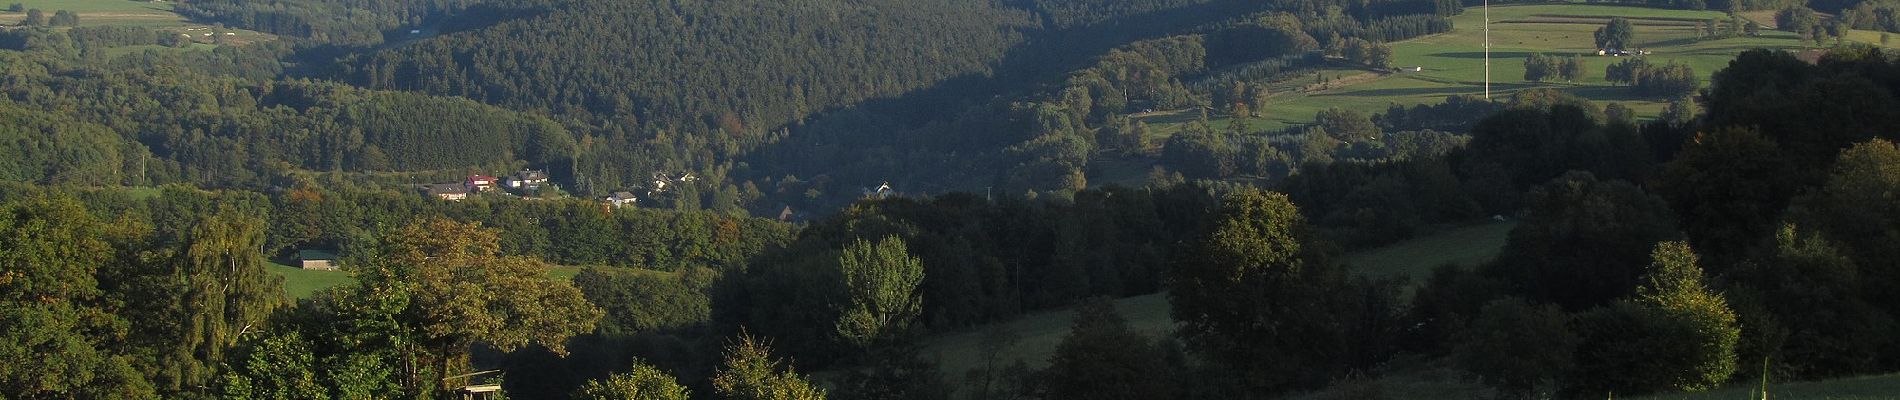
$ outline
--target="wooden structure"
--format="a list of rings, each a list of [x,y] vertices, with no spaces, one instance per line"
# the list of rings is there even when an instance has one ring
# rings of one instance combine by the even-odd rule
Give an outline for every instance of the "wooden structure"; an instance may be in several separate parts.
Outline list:
[[[311,270],[317,270],[334,271],[339,269],[339,258],[334,253],[318,250],[303,250],[298,253],[299,265],[302,269]]]

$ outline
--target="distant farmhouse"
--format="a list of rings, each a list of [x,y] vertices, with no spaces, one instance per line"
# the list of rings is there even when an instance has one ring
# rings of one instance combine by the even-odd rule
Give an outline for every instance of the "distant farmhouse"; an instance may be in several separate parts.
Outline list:
[[[436,184],[424,185],[419,189],[426,196],[446,201],[459,201],[467,198],[470,193],[466,185],[454,183]]]
[[[497,178],[490,176],[475,174],[477,175],[470,175],[464,182],[464,184],[470,192],[481,192],[495,189],[498,184]]]
[[[604,198],[603,202],[607,205],[614,208],[627,207],[636,205],[638,201],[637,197],[630,192],[622,191],[618,191]]]
[[[302,269],[311,270],[335,271],[339,269],[339,257],[333,253],[317,250],[303,250],[298,252],[299,265]]]
[[[542,170],[532,170],[524,169],[504,179],[503,184],[507,189],[524,193],[537,191],[542,187],[548,183],[548,176],[546,172]]]

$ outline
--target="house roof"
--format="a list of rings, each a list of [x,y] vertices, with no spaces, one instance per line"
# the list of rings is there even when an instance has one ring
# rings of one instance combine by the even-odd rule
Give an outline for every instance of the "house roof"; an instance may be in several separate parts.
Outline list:
[[[335,254],[331,252],[322,250],[300,250],[297,257],[301,260],[339,260],[340,258]]]
[[[525,170],[525,169],[515,173],[514,178],[521,180],[544,180],[548,178],[546,172],[542,170]]]
[[[608,198],[616,200],[626,200],[635,199],[635,195],[629,192],[623,191],[618,191],[620,192],[615,192]]]
[[[482,181],[492,183],[497,180],[495,177],[483,175],[471,175],[467,178],[469,182]]]
[[[423,186],[423,190],[430,195],[459,194],[467,194],[467,188],[458,183],[443,183],[441,184],[432,184]]]

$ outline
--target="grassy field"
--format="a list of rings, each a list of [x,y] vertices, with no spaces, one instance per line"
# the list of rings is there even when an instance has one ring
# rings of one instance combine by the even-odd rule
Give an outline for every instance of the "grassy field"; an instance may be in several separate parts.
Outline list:
[[[18,3],[29,9],[40,9],[49,16],[60,10],[74,11],[79,15],[80,26],[133,26],[160,29],[172,32],[191,34],[196,40],[210,41],[204,34],[211,32],[211,26],[190,21],[175,13],[171,2],[151,2],[140,0],[0,0],[0,6]],[[274,40],[274,36],[249,30],[221,28],[235,35],[223,36],[225,43],[240,44]],[[151,49],[168,50],[174,49],[158,46],[133,46],[113,49],[109,54],[114,56]],[[9,25],[17,24],[25,18],[25,13],[0,12],[0,24]],[[196,50],[216,47],[209,44],[198,44],[186,48]]]
[[[1470,265],[1489,259],[1502,247],[1505,236],[1515,224],[1511,222],[1490,222],[1452,229],[1433,235],[1348,255],[1347,260],[1357,272],[1365,274],[1408,276],[1416,284],[1429,274],[1430,268],[1447,263]],[[925,354],[939,359],[946,378],[953,383],[961,382],[966,372],[980,365],[980,347],[990,330],[1002,329],[1018,339],[1004,354],[1012,360],[1022,360],[1032,367],[1041,368],[1068,330],[1073,317],[1072,309],[1059,309],[1033,313],[1014,320],[967,331],[942,334],[925,341]],[[1115,300],[1116,307],[1135,330],[1151,335],[1167,335],[1173,328],[1166,294],[1152,294]]]
[[[350,284],[353,280],[349,273],[344,271],[331,271],[307,270],[274,262],[266,261],[266,268],[270,273],[282,277],[286,296],[295,299],[304,299],[323,289]]]
[[[1407,279],[1410,284],[1405,289],[1407,297],[1414,287],[1426,281],[1435,267],[1447,264],[1474,266],[1495,256],[1504,245],[1510,231],[1516,226],[1516,222],[1489,222],[1481,224],[1459,227],[1389,246],[1358,252],[1347,256],[1346,261],[1360,274],[1379,276],[1395,276]]]
[[[1652,51],[1652,62],[1679,62],[1688,64],[1705,80],[1743,50],[1758,48],[1797,50],[1806,48],[1791,32],[1763,31],[1762,36],[1707,40],[1698,39],[1691,21],[1712,18],[1727,22],[1726,14],[1714,11],[1671,10],[1607,5],[1563,4],[1492,7],[1491,14],[1491,78],[1494,97],[1529,88],[1556,88],[1602,102],[1620,102],[1636,110],[1640,116],[1654,117],[1666,103],[1659,99],[1637,98],[1603,80],[1603,68],[1619,58],[1594,56],[1593,32],[1614,15],[1634,19],[1641,49]],[[1291,89],[1314,83],[1311,74],[1274,83],[1277,95],[1266,118],[1250,122],[1254,129],[1278,129],[1286,126],[1307,124],[1318,111],[1336,107],[1371,113],[1382,112],[1391,105],[1435,104],[1452,95],[1483,93],[1483,11],[1474,7],[1453,18],[1455,31],[1393,43],[1394,67],[1424,67],[1422,72],[1394,73],[1375,79],[1315,92],[1297,93]],[[1585,78],[1575,83],[1532,83],[1523,81],[1523,58],[1532,53],[1565,56],[1576,54],[1585,55]],[[1142,118],[1157,135],[1156,143],[1192,122],[1198,115],[1187,112],[1161,113]],[[1878,32],[1853,32],[1850,41],[1879,44]],[[1333,68],[1318,72],[1329,77],[1348,76],[1352,72]],[[1217,130],[1226,128],[1227,120],[1223,115],[1209,118]]]
[[[307,270],[266,260],[266,268],[270,273],[282,277],[286,296],[295,299],[304,299],[321,290],[349,284],[355,281],[348,271],[331,271]],[[547,272],[548,277],[557,279],[570,280],[584,268],[573,266],[556,266]]]

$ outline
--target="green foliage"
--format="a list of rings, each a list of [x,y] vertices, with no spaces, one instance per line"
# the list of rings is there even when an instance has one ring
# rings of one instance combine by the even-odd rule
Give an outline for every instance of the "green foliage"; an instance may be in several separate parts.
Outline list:
[[[310,348],[311,343],[295,331],[282,332],[264,331],[243,341],[237,354],[233,368],[221,378],[219,398],[232,399],[283,400],[324,398],[329,396],[328,391],[318,383],[316,356]]]
[[[1682,224],[1691,242],[1724,260],[1733,260],[1750,244],[1767,237],[1777,224],[1778,216],[1788,203],[1794,178],[1782,154],[1775,144],[1752,129],[1724,128],[1699,136],[1664,169],[1657,190],[1668,199],[1674,209],[1681,210]]]
[[[464,368],[470,347],[478,342],[505,352],[533,344],[564,355],[567,338],[591,331],[602,313],[583,298],[582,293],[567,282],[552,281],[542,273],[548,266],[537,259],[515,256],[499,256],[498,232],[474,225],[438,218],[406,225],[387,234],[375,257],[360,264],[358,292],[407,294],[406,306],[394,327],[405,337],[415,340],[415,348],[405,349],[404,357],[429,367],[432,379],[445,379]],[[422,392],[426,387],[410,385],[411,392]]]
[[[1725,299],[1704,286],[1702,273],[1692,249],[1685,242],[1663,242],[1656,246],[1652,263],[1633,299],[1589,312],[1580,317],[1579,329],[1584,339],[1578,354],[1578,366],[1567,389],[1574,394],[1591,396],[1608,393],[1638,394],[1662,390],[1702,391],[1724,384],[1737,367],[1735,349],[1741,333],[1735,312],[1729,308]]]
[[[26,10],[26,16],[20,25],[31,27],[47,26],[47,21],[46,16],[42,10],[36,8]]]
[[[1233,378],[1240,391],[1257,392],[1316,386],[1341,372],[1379,360],[1385,343],[1379,341],[1389,327],[1393,292],[1379,284],[1351,280],[1316,247],[1307,245],[1303,218],[1283,194],[1244,190],[1227,195],[1206,234],[1190,243],[1191,251],[1174,259],[1169,295],[1180,336],[1189,349],[1219,366]]]
[[[604,313],[597,332],[607,335],[632,335],[637,333],[675,331],[697,327],[711,321],[712,302],[708,293],[718,272],[702,267],[688,267],[675,273],[640,270],[627,271],[605,268],[585,268],[574,278],[573,283],[590,303],[600,307]]]
[[[671,376],[651,365],[635,360],[632,369],[625,373],[615,373],[604,379],[590,381],[580,389],[574,398],[585,400],[687,400],[690,396],[688,389],[680,384]]]
[[[1177,397],[1178,390],[1176,377],[1181,361],[1165,351],[1157,341],[1130,329],[1127,322],[1106,299],[1097,298],[1078,304],[1071,328],[1050,357],[1049,366],[1039,374],[1046,398],[1073,399],[1156,399]]]
[[[55,27],[74,27],[79,25],[79,18],[76,12],[65,10],[58,10],[52,17],[47,20],[47,25]]]
[[[1536,398],[1539,393],[1552,393],[1562,375],[1572,366],[1571,357],[1579,339],[1568,327],[1569,316],[1553,305],[1532,305],[1515,298],[1504,298],[1485,304],[1452,352],[1459,367],[1499,390],[1505,398]]]
[[[1773,362],[1772,377],[1811,378],[1842,376],[1882,368],[1881,356],[1894,341],[1890,336],[1877,333],[1896,329],[1892,316],[1868,300],[1880,293],[1868,278],[1878,270],[1861,267],[1840,250],[1838,245],[1815,234],[1798,231],[1794,225],[1783,225],[1776,232],[1767,255],[1739,265],[1732,275],[1740,299],[1750,303],[1749,336],[1754,358],[1769,357]]]
[[[1635,27],[1628,19],[1616,17],[1610,19],[1606,26],[1598,29],[1594,32],[1595,43],[1598,49],[1613,49],[1626,50],[1631,49],[1637,44],[1635,40]]]
[[[1663,201],[1626,182],[1618,181],[1599,181],[1589,173],[1573,172],[1531,191],[1524,219],[1513,232],[1499,258],[1484,268],[1486,274],[1515,284],[1520,294],[1533,301],[1553,303],[1573,311],[1590,309],[1629,296],[1637,285],[1655,243],[1677,237],[1673,214]]]
[[[910,256],[903,239],[893,237],[886,237],[878,240],[876,244],[860,239],[845,248],[839,260],[848,302],[837,323],[838,334],[847,342],[863,348],[902,335],[922,310],[923,304],[919,286],[926,277],[922,261]]]
[[[137,361],[122,345],[131,331],[128,322],[101,306],[100,268],[114,258],[114,243],[108,241],[108,227],[100,223],[77,201],[67,196],[46,196],[0,204],[0,264],[6,267],[0,270],[0,357],[10,361],[0,365],[0,397],[24,399],[43,398],[157,398],[154,387],[136,366]]]
[[[772,358],[770,346],[749,335],[741,334],[737,341],[727,345],[724,364],[712,380],[714,391],[721,398],[731,400],[821,400],[826,398],[825,391],[814,385],[788,365],[781,371],[779,366],[781,362]]]
[[[1541,82],[1558,76],[1560,72],[1560,61],[1539,53],[1534,53],[1526,57],[1524,64],[1524,80],[1534,82]]]
[[[1900,201],[1894,198],[1900,195],[1900,147],[1888,140],[1872,139],[1842,151],[1825,185],[1810,198],[1802,200],[1812,214],[1806,218],[1814,221],[1809,227],[1827,233],[1828,237],[1841,244],[1843,252],[1862,267],[1862,286],[1869,288],[1891,287],[1900,281],[1900,234]],[[1888,315],[1900,315],[1900,296],[1883,290],[1869,290],[1873,304],[1886,304],[1885,310]]]
[[[1724,383],[1736,370],[1735,347],[1740,335],[1735,315],[1724,298],[1704,286],[1702,269],[1698,266],[1699,258],[1685,241],[1660,242],[1652,255],[1653,262],[1637,290],[1635,302],[1658,312],[1659,316],[1680,324],[1689,336],[1682,338],[1678,349],[1683,357],[1655,356],[1673,364],[1660,379],[1673,389],[1689,391],[1708,390]]]

